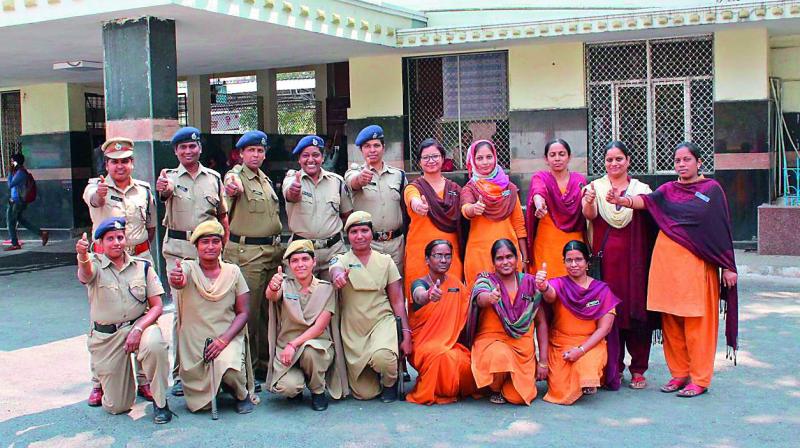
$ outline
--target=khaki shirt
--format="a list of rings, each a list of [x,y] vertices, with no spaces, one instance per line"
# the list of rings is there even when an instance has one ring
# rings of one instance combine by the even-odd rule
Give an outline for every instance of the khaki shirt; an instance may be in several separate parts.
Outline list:
[[[294,203],[287,200],[288,225],[291,232],[310,239],[316,239],[329,238],[342,231],[343,227],[341,215],[352,211],[353,207],[349,189],[341,176],[323,169],[316,184],[304,171],[301,177],[301,198],[299,202]],[[294,181],[295,171],[289,170],[282,184],[282,191],[285,198],[288,191]]]
[[[290,342],[302,334],[315,324],[316,320],[323,311],[328,311],[333,315],[335,311],[335,291],[330,282],[314,278],[309,288],[309,292],[305,294],[300,292],[301,286],[295,279],[285,278],[282,287],[283,292],[280,301],[280,332],[277,339],[277,347],[282,350]],[[309,341],[315,348],[326,349],[332,345],[331,334],[327,326],[320,335]]]
[[[181,164],[175,169],[166,169],[166,175],[173,188],[173,194],[165,202],[166,210],[163,225],[168,228],[183,231],[192,231],[200,223],[213,219],[220,220],[222,215],[227,213],[227,206],[224,200],[224,194],[222,181],[218,173],[201,165],[195,179]]]
[[[252,237],[265,237],[280,234],[282,228],[279,215],[279,200],[270,180],[260,169],[255,172],[243,165],[237,165],[225,175],[225,184],[235,177],[241,184],[243,191],[236,197],[226,197],[227,206],[230,211],[229,221],[231,233],[241,236]]]
[[[148,310],[148,297],[164,295],[164,290],[152,265],[141,259],[124,254],[125,260],[120,270],[104,254],[93,254],[91,261],[93,268],[93,275],[86,283],[89,299],[91,320],[103,324],[115,324],[137,319]],[[148,265],[146,275],[144,268]]]
[[[370,168],[374,175],[372,181],[361,189],[352,191],[354,210],[365,211],[372,215],[374,232],[385,232],[397,230],[403,226],[402,201],[402,192],[407,183],[404,171],[384,163],[380,171]],[[348,170],[344,177],[349,187],[353,178],[357,177],[367,164],[363,164],[357,168]]]
[[[83,193],[83,199],[89,208],[90,215],[92,222],[92,234],[103,220],[112,217],[124,217],[126,221],[126,237],[128,248],[140,244],[148,240],[147,228],[156,228],[156,210],[153,193],[149,184],[143,181],[132,179],[127,188],[122,189],[116,185],[111,176],[106,176],[106,182],[108,186],[108,193],[105,198],[105,203],[101,208],[91,204],[91,197],[96,193],[99,182],[99,178],[90,179]]]

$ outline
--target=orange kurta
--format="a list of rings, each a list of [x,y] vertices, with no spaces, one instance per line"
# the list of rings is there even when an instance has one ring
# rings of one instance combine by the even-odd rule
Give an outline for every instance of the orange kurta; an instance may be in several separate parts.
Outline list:
[[[718,334],[719,308],[719,275],[718,268],[696,256],[660,231],[653,252],[649,278],[648,301],[648,310],[662,312],[663,344],[666,361],[672,376],[676,378],[691,377],[692,382],[702,387],[709,387],[713,374]]]
[[[404,289],[406,297],[410,297],[410,285],[413,280],[424,277],[429,272],[425,262],[424,251],[426,245],[432,240],[439,239],[450,241],[453,246],[453,257],[449,272],[453,275],[457,275],[460,281],[463,270],[463,265],[459,255],[460,249],[457,233],[444,233],[436,227],[429,217],[419,215],[412,210],[410,204],[412,199],[422,196],[419,191],[414,185],[409,185],[404,192],[404,198],[411,220],[406,240],[404,267]],[[444,195],[444,190],[436,192],[441,199]]]
[[[564,264],[562,252],[565,245],[572,240],[584,241],[583,232],[579,231],[575,232],[564,232],[557,227],[548,213],[544,218],[539,220],[533,245],[533,263],[530,267],[530,272],[534,273],[540,268],[542,263],[547,263],[548,276],[553,278],[567,275],[567,271]]]
[[[553,306],[553,320],[550,326],[549,351],[548,359],[550,370],[548,377],[548,391],[543,400],[556,404],[571,405],[583,395],[582,388],[587,387],[599,387],[605,366],[607,362],[607,345],[604,338],[575,362],[566,361],[563,357],[563,353],[580,345],[596,331],[598,325],[597,321],[579,319],[557,299]]]
[[[478,388],[490,387],[495,391],[500,391],[505,399],[511,403],[529,405],[537,397],[536,380],[536,358],[534,354],[534,324],[525,335],[518,339],[513,338],[506,333],[499,317],[492,307],[485,307],[480,312],[479,325],[472,349],[472,371]],[[500,385],[498,380],[504,381]]]
[[[516,204],[511,214],[505,219],[501,221],[493,221],[481,215],[470,220],[470,231],[466,248],[464,267],[465,282],[470,291],[475,282],[477,275],[482,272],[490,272],[494,270],[494,265],[491,256],[491,247],[497,240],[506,238],[512,241],[520,254],[518,266],[519,271],[523,268],[521,255],[518,242],[518,238],[526,238],[527,234],[525,227],[525,221],[520,202],[516,200]]]
[[[466,322],[469,305],[469,292],[461,281],[448,276],[440,286],[443,293],[441,301],[428,303],[418,310],[409,309],[409,322],[412,332],[412,341],[414,348],[410,361],[412,365],[419,373],[415,387],[406,397],[407,401],[419,404],[442,404],[455,402],[459,398],[472,395],[475,390],[474,380],[472,375],[469,350],[461,344],[457,340]]]

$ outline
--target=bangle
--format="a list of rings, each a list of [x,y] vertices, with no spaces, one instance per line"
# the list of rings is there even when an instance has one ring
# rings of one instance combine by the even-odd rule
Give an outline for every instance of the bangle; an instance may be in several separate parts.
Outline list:
[[[632,197],[627,197],[627,198],[629,202],[629,208],[633,208],[633,201]]]
[[[549,368],[549,365],[548,364],[538,363],[539,367],[542,368]]]
[[[226,346],[229,345],[229,342],[222,338],[223,337],[218,337],[217,340],[221,342]]]
[[[582,345],[579,345],[577,348],[582,351],[583,354],[587,353],[586,352]]]
[[[139,332],[143,333],[143,329],[142,328],[138,326],[134,326],[132,330],[131,331],[131,332],[135,331],[139,331]]]
[[[291,342],[289,342],[288,344],[287,342],[287,347],[290,346],[296,351],[297,351],[297,346]]]
[[[84,264],[88,263],[91,261],[90,257],[86,256],[88,257],[84,260],[82,260],[79,254],[76,258],[79,263]]]
[[[401,330],[404,332],[412,333],[414,332],[410,329],[404,328]]]

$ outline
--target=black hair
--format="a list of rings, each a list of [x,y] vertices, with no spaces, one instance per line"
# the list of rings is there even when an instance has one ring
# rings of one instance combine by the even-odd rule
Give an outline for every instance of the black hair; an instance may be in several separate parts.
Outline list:
[[[452,253],[453,247],[451,242],[447,240],[441,239],[436,239],[429,242],[426,246],[424,250],[425,258],[430,258],[432,251],[435,246],[443,244],[448,246]]]
[[[20,165],[24,165],[25,161],[25,156],[21,153],[15,153],[11,155],[11,160],[15,161]]]
[[[570,240],[564,247],[562,253],[562,257],[566,259],[566,253],[573,250],[577,250],[581,252],[588,263],[591,257],[591,253],[589,248],[585,242],[578,240]]]
[[[377,138],[381,143],[382,146],[385,146],[385,138],[383,137],[379,137],[381,138]],[[363,145],[358,145],[359,149],[364,145],[362,144]],[[366,141],[372,140],[376,140],[374,139],[370,139]],[[364,143],[366,143],[365,141]]]
[[[288,258],[289,262],[291,260],[293,256],[301,254],[307,254],[311,256],[311,258],[315,258],[315,254],[314,251],[303,250],[299,250],[292,253]]]
[[[497,252],[502,248],[506,248],[510,250],[515,257],[518,257],[518,251],[516,247],[511,240],[505,238],[497,240],[492,246],[491,249],[491,256],[493,261],[496,256]]]
[[[610,150],[615,148],[620,150],[624,154],[626,158],[630,158],[630,154],[628,149],[624,142],[617,140],[613,140],[606,145],[604,150],[604,154],[606,157]]]
[[[699,148],[695,143],[686,141],[680,143],[674,148],[673,153],[673,160],[676,155],[678,150],[685,148],[695,157],[695,159],[699,161],[701,157],[701,152]]]
[[[434,146],[440,153],[443,160],[446,156],[446,152],[444,148],[440,142],[434,138],[427,138],[420,143],[417,150],[417,160],[420,161],[421,159],[421,154],[423,150],[429,147]]]
[[[545,159],[547,158],[550,147],[554,144],[560,144],[566,149],[568,156],[571,156],[571,148],[569,144],[564,140],[559,138],[557,138],[548,142],[545,146],[544,151],[544,155]]]

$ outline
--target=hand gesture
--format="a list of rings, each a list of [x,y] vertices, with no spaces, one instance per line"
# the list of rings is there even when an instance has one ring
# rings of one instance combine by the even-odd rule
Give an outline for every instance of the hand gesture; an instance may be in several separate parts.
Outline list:
[[[570,362],[575,362],[580,358],[581,358],[584,353],[580,348],[575,347],[563,353],[562,358]]]
[[[737,283],[738,279],[738,274],[735,272],[727,269],[723,269],[722,274],[722,282],[724,287],[730,288],[734,287]]]
[[[224,191],[226,196],[231,197],[235,197],[239,195],[241,191],[238,184],[233,176],[230,176],[228,182],[226,182]]]
[[[208,345],[205,349],[203,357],[206,362],[216,359],[227,346],[228,344],[218,337],[219,338],[214,339],[212,343],[208,344]]]
[[[338,273],[334,279],[333,278],[333,283],[336,289],[341,289],[348,283],[350,270],[349,267],[342,272]]]
[[[362,187],[370,183],[374,176],[374,171],[370,170],[368,166],[365,166],[363,170],[359,173],[358,178],[359,183]]]
[[[542,197],[538,195],[534,197],[535,213],[534,212],[535,217],[539,219],[543,219],[547,215],[548,211],[546,201]]]
[[[129,333],[126,339],[124,346],[125,353],[128,354],[132,353],[138,350],[142,334],[142,332],[137,329],[132,329]]]
[[[621,205],[621,198],[616,188],[611,188],[607,194],[606,197],[606,201],[613,205]]]
[[[438,278],[435,283],[428,291],[428,297],[429,301],[434,302],[438,302],[442,297],[442,291],[440,287],[441,282]]]
[[[287,345],[281,352],[279,356],[280,362],[284,365],[288,367],[295,355],[296,351],[295,347],[291,344],[287,344]]]
[[[158,178],[156,182],[156,189],[159,193],[163,193],[169,191],[170,189],[169,181],[166,174],[166,169],[162,169]]]
[[[478,200],[476,203],[472,204],[472,212],[474,216],[481,216],[485,212],[486,206],[483,202],[482,197],[483,196],[479,196]]]
[[[181,263],[181,259],[176,259],[175,267],[169,273],[169,283],[173,286],[180,287],[184,286],[186,279],[182,269]]]
[[[76,251],[78,255],[85,256],[88,254],[89,248],[89,242],[85,231],[82,235],[81,239],[78,240],[76,244]]]
[[[587,204],[593,204],[596,198],[596,192],[593,186],[594,185],[590,183],[588,187],[584,190],[584,197],[586,201]]]
[[[489,294],[488,300],[489,299],[491,305],[493,305],[497,303],[501,300],[501,294],[498,288],[495,287]]]
[[[302,171],[299,170],[295,172],[294,179],[289,189],[289,193],[293,196],[299,196],[301,193],[301,181]]]
[[[426,216],[429,210],[429,207],[426,198],[423,196],[421,196],[412,200],[411,205],[412,210],[416,213],[422,216]]]
[[[108,185],[105,181],[104,175],[103,177],[102,174],[99,178],[99,183],[97,184],[97,188],[96,193],[99,198],[104,198],[107,196],[108,192]]]
[[[538,381],[542,381],[546,380],[549,373],[549,367],[547,366],[542,366],[541,364],[537,363],[536,376],[536,380]]]
[[[547,279],[547,267],[546,263],[542,263],[540,270],[536,272],[535,279],[535,285],[537,289],[541,292],[546,291],[549,286]]]
[[[278,291],[282,286],[283,281],[284,277],[282,266],[278,266],[276,275],[275,273],[268,284],[269,288],[274,291]]]

